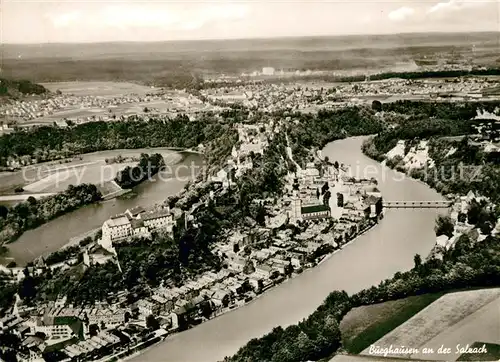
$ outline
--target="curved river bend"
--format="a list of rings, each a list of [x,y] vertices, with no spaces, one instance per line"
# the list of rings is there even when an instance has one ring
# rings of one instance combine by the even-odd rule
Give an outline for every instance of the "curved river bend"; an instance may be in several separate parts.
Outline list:
[[[427,209],[390,209],[385,211],[385,217],[375,228],[364,234],[323,263],[272,289],[250,304],[211,320],[184,332],[170,336],[163,342],[150,348],[131,360],[133,361],[162,362],[215,362],[233,354],[251,339],[262,336],[275,327],[280,325],[284,327],[298,322],[313,312],[332,290],[344,290],[351,294],[378,283],[397,272],[410,269],[413,265],[413,256],[418,253],[426,257],[435,243],[434,226],[437,210]],[[402,175],[384,168],[378,163],[364,156],[360,150],[363,138],[357,137],[334,142],[327,145],[323,151],[323,155],[340,162],[351,165],[356,177],[356,171],[365,172],[364,176],[375,177],[379,180],[379,188],[386,200],[443,200],[439,194],[422,183],[406,178],[402,180]]]
[[[24,264],[41,255],[46,255],[59,249],[66,244],[70,239],[102,226],[102,223],[110,217],[137,206],[141,206],[146,208],[163,202],[168,196],[176,194],[182,190],[188,180],[192,179],[193,171],[192,166],[196,165],[199,169],[203,163],[202,159],[198,154],[184,153],[181,161],[175,164],[166,162],[171,168],[172,174],[179,177],[161,177],[157,175],[135,187],[132,193],[120,198],[110,200],[86,206],[59,217],[37,228],[24,232],[19,239],[8,245],[8,252],[7,257],[13,258],[18,264]],[[124,150],[106,151],[95,153],[102,159],[101,155],[114,154],[128,155],[128,153],[138,156],[142,152],[151,152],[159,149],[146,149],[144,150]],[[163,151],[169,153],[173,154],[173,151]]]

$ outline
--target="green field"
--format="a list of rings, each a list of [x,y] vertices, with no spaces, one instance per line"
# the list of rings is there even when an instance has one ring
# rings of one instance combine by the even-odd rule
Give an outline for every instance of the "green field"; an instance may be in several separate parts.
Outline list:
[[[487,346],[486,347],[487,353],[467,354],[462,354],[456,361],[496,361],[500,360],[500,344],[495,344],[479,342],[474,342],[469,348],[482,348],[483,344]]]
[[[416,296],[414,296],[398,300],[372,305],[360,307],[352,310],[342,320],[340,326],[343,346],[346,351],[353,354],[358,354],[385,335],[409,319],[443,295],[445,293],[435,293]]]

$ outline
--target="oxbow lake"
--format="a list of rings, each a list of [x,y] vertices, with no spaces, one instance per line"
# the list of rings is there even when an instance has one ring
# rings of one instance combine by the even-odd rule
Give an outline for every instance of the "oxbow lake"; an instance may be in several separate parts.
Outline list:
[[[192,166],[197,165],[193,172],[199,172],[203,163],[202,156],[192,153],[179,153],[165,149],[140,149],[138,150],[120,150],[97,152],[83,156],[82,162],[91,162],[92,164],[85,176],[89,182],[99,180],[99,168],[96,168],[94,163],[119,154],[125,157],[138,156],[142,153],[162,153],[167,164],[171,169],[171,178],[168,174],[156,175],[150,180],[145,181],[136,187],[129,193],[122,197],[86,206],[55,219],[35,229],[27,231],[16,241],[7,245],[9,250],[4,260],[14,259],[18,264],[22,265],[41,255],[47,255],[59,249],[69,242],[71,238],[76,237],[101,226],[105,220],[130,208],[141,206],[146,208],[161,203],[168,197],[181,191],[192,175]],[[129,164],[122,164],[123,167]],[[67,183],[67,179],[63,183]]]
[[[438,211],[431,209],[389,209],[380,223],[319,265],[272,289],[248,305],[206,322],[189,330],[170,336],[163,342],[150,348],[131,360],[135,362],[215,362],[233,354],[251,339],[262,336],[277,326],[285,327],[298,322],[313,312],[332,290],[344,290],[351,294],[374,285],[398,272],[410,269],[413,265],[413,258],[416,253],[426,257],[435,243],[434,224]],[[350,164],[355,175],[361,176],[376,177],[379,181],[379,188],[386,200],[426,201],[443,199],[439,194],[425,185],[409,178],[402,179],[401,175],[391,170],[384,170],[380,164],[364,156],[360,150],[363,138],[358,137],[332,142],[324,148],[323,155],[341,163]]]

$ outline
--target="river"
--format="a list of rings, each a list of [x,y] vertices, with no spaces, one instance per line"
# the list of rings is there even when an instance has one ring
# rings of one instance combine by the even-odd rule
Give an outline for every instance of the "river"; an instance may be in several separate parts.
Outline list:
[[[174,164],[166,163],[170,168],[164,176],[157,175],[150,180],[144,182],[134,188],[132,192],[122,197],[86,206],[57,218],[35,229],[24,232],[20,238],[7,246],[8,250],[5,260],[13,258],[20,266],[41,255],[46,255],[59,249],[67,243],[72,238],[99,227],[110,217],[123,212],[127,209],[138,206],[147,207],[163,202],[168,196],[173,195],[181,191],[193,173],[192,165],[201,166],[203,161],[200,155],[192,153],[184,153],[182,160]],[[111,151],[104,151],[98,156],[107,155]],[[142,150],[130,150],[131,153],[137,153]],[[124,150],[120,150],[120,154],[125,154]]]
[[[250,340],[263,335],[277,326],[287,326],[298,322],[313,312],[332,290],[344,290],[351,294],[373,285],[378,285],[380,281],[392,277],[394,273],[410,269],[413,265],[413,256],[418,253],[426,257],[435,243],[434,226],[437,210],[427,209],[387,209],[383,220],[372,229],[316,267],[272,289],[248,305],[201,324],[187,331],[170,336],[162,343],[154,346],[131,360],[150,362],[215,362],[233,354]],[[363,138],[350,138],[328,144],[322,152],[323,156],[328,156],[332,162],[336,160],[341,163],[350,164],[354,170],[366,171],[366,176],[379,179],[379,188],[386,200],[443,200],[438,193],[423,184],[408,178],[401,180],[401,174],[384,168],[378,163],[364,156],[360,149]]]

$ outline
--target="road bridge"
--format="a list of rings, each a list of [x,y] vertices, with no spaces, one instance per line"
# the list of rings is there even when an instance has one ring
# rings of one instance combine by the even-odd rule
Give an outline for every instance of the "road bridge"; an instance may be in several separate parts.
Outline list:
[[[429,201],[383,201],[384,208],[448,208],[452,205],[452,201],[447,201],[437,200],[433,201],[431,200]]]

